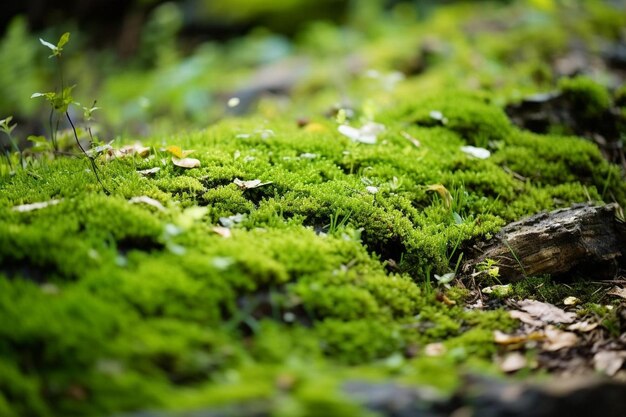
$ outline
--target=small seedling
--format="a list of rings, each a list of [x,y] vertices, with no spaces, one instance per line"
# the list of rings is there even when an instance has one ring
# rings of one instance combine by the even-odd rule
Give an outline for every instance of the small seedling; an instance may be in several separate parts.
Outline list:
[[[69,32],[65,32],[60,38],[56,45],[50,43],[40,38],[40,42],[45,46],[52,50],[52,54],[48,58],[56,58],[61,88],[61,93],[54,92],[38,93],[31,94],[31,98],[45,98],[51,106],[50,121],[50,125],[51,137],[55,151],[58,151],[58,144],[56,140],[56,134],[60,121],[60,117],[65,116],[71,127],[76,143],[85,156],[89,159],[92,170],[103,190],[108,194],[110,194],[100,179],[97,166],[95,163],[95,158],[88,153],[81,145],[75,125],[69,114],[68,109],[71,103],[82,107],[86,121],[91,121],[93,112],[99,108],[95,106],[95,100],[92,107],[89,108],[81,106],[73,100],[72,91],[75,86],[65,87],[61,57],[64,46],[69,42],[70,36]],[[56,121],[56,126],[53,128],[53,118],[55,113],[58,115]],[[91,141],[93,142],[93,137],[90,125],[87,130],[88,130]]]
[[[16,140],[12,137],[12,132],[17,125],[15,124],[11,125],[12,117],[13,116],[9,116],[4,119],[0,120],[0,130],[6,134],[11,144],[15,151],[19,153],[20,159],[20,164],[23,168],[23,155],[18,145]],[[9,150],[5,148],[5,156],[9,165],[9,166],[12,171],[12,166],[10,154]]]

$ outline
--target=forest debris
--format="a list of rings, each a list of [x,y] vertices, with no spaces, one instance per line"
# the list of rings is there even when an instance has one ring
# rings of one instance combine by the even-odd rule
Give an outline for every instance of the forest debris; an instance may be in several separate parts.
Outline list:
[[[477,244],[470,250],[462,270],[469,275],[476,269],[478,264],[490,260],[497,262],[501,278],[512,280],[518,280],[526,276],[545,274],[555,275],[564,274],[574,271],[583,274],[612,278],[626,258],[626,226],[616,219],[617,204],[609,204],[604,206],[580,205],[539,214],[507,225],[491,240]]]
[[[224,238],[229,238],[233,235],[230,229],[226,227],[222,226],[216,226],[212,228],[212,231]]]
[[[517,319],[521,321],[526,324],[536,327],[541,327],[545,324],[542,321],[534,319],[529,313],[518,310],[510,310],[509,313],[510,317]]]
[[[626,351],[600,351],[595,354],[593,360],[595,370],[604,374],[608,376],[612,376],[616,374],[622,367],[626,359]]]
[[[405,131],[403,131],[402,130],[401,135],[410,142],[417,148],[419,148],[421,145],[420,141]]]
[[[252,180],[246,181],[240,180],[239,178],[235,178],[233,181],[234,185],[235,184],[239,187],[244,190],[257,188],[266,185],[273,183],[271,181],[265,182],[263,182],[259,179]]]
[[[559,308],[551,304],[527,299],[518,302],[518,306],[523,310],[530,314],[533,317],[547,323],[572,323],[575,319],[576,313],[566,312]]]
[[[23,212],[28,212],[41,209],[58,204],[63,200],[61,199],[54,199],[44,202],[38,202],[29,204],[25,204],[12,207],[12,211]]]
[[[547,351],[556,351],[565,348],[573,347],[577,345],[579,341],[578,337],[575,333],[567,332],[562,331],[553,326],[548,326],[544,332],[546,339],[543,345],[543,349]]]
[[[338,127],[338,131],[343,135],[347,137],[353,141],[366,144],[375,144],[377,140],[377,136],[381,133],[385,131],[385,126],[381,124],[373,122],[366,122],[362,127],[358,129],[348,125],[343,124]]]
[[[440,342],[435,342],[437,343],[433,343],[427,344],[424,348],[424,354],[427,356],[432,357],[436,357],[441,356],[446,353],[447,350],[444,344]]]
[[[622,288],[615,286],[606,294],[616,296],[621,298],[626,299],[626,288]]]
[[[139,196],[135,197],[132,197],[129,201],[129,203],[134,204],[145,204],[153,207],[160,211],[165,212],[166,210],[164,206],[157,200],[154,199],[147,196]]]
[[[433,191],[438,193],[447,209],[450,209],[452,204],[453,198],[451,194],[444,185],[440,184],[434,184],[427,186],[426,191]]]
[[[192,153],[196,151],[192,150],[181,150],[183,149],[178,146],[173,145],[165,147],[165,150],[175,157],[180,159],[184,159],[185,158]]]
[[[541,332],[532,332],[527,334],[517,335],[510,335],[496,329],[493,333],[494,339],[494,343],[502,345],[517,345],[522,344],[528,341],[544,340],[545,335]]]
[[[512,288],[511,284],[507,284],[505,285],[496,285],[485,287],[481,289],[481,292],[485,294],[493,294],[497,296],[503,297],[508,295],[512,292]]]
[[[527,363],[526,357],[519,352],[515,351],[514,352],[510,352],[505,355],[500,362],[499,366],[502,371],[509,373],[517,371],[526,367]]]
[[[580,303],[582,301],[576,297],[572,296],[568,296],[570,297],[566,297],[563,301],[563,304],[567,306],[574,306]]]
[[[572,331],[576,331],[584,333],[593,330],[599,326],[599,323],[595,322],[593,323],[586,320],[578,322],[572,324],[567,327],[568,330]]]
[[[136,171],[141,175],[145,177],[149,177],[153,176],[160,171],[160,167],[153,167],[153,168],[141,170]]]
[[[197,159],[193,158],[185,158],[179,159],[175,157],[172,157],[172,163],[176,166],[183,168],[188,169],[196,168],[201,166],[201,162]]]
[[[463,152],[468,155],[478,159],[486,159],[490,157],[492,153],[488,150],[484,148],[477,147],[471,146],[463,146],[459,149]]]

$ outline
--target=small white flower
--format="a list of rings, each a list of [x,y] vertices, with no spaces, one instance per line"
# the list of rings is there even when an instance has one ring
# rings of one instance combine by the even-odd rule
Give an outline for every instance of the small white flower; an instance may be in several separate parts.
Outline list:
[[[377,187],[373,186],[367,186],[366,189],[370,194],[376,194],[380,191],[379,190]]]

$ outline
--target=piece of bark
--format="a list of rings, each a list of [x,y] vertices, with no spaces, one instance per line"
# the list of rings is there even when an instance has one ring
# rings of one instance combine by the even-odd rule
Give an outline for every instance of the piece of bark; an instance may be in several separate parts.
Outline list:
[[[577,273],[590,274],[594,278],[612,278],[624,263],[626,250],[626,226],[616,218],[617,203],[601,206],[579,205],[546,213],[541,213],[526,219],[507,225],[491,240],[473,246],[463,266],[463,273],[474,273],[478,264],[488,259],[496,261],[502,279],[517,280],[525,276],[549,274],[554,276]]]

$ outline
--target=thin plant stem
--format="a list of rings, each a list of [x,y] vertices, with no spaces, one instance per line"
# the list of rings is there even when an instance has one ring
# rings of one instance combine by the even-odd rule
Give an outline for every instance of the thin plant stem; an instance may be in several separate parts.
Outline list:
[[[92,169],[97,180],[106,194],[111,194],[104,185],[101,180],[98,173],[98,169],[93,158],[87,153],[80,143],[75,126],[71,119],[68,112],[66,110],[65,114],[70,124],[77,144],[86,157],[88,158],[91,164]]]
[[[56,132],[53,125],[54,108],[52,106],[51,108],[49,118],[49,124],[50,134],[54,150],[55,150],[56,153],[59,149],[58,150],[58,145],[56,139]]]

